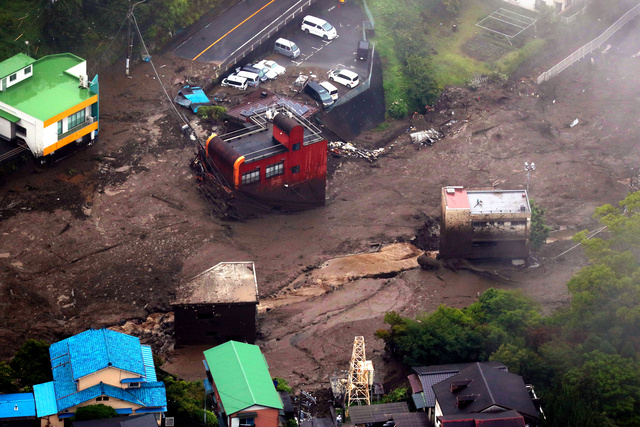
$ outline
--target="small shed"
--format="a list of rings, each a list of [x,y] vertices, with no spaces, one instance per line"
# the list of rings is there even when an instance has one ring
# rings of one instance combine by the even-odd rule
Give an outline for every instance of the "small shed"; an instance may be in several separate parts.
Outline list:
[[[206,344],[218,345],[230,340],[251,343],[255,343],[256,333],[256,318],[257,306],[259,299],[254,262],[222,262],[201,273],[189,280],[180,287],[172,304],[175,315],[175,334],[177,345]]]

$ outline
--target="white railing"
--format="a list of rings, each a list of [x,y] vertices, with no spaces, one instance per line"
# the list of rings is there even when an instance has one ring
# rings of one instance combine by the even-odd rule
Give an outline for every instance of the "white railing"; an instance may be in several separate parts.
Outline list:
[[[564,70],[576,62],[582,59],[593,51],[598,48],[627,23],[636,17],[640,12],[640,3],[626,13],[598,37],[581,47],[577,50],[550,69],[539,76],[537,80],[538,85],[557,75]]]

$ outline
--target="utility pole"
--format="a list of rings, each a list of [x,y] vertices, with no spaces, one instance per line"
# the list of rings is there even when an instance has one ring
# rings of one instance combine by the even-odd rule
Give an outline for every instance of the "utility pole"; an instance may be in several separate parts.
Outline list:
[[[141,0],[131,6],[130,10],[127,17],[128,24],[127,43],[128,43],[127,50],[126,65],[125,63],[126,69],[126,76],[130,76],[130,64],[132,57],[134,33],[132,26],[134,17],[133,14],[135,6],[147,0]]]
[[[527,183],[526,190],[528,195],[529,189],[529,183],[530,173],[531,171],[535,171],[536,167],[534,162],[528,163],[530,162],[525,162],[524,164],[524,168],[527,173]]]

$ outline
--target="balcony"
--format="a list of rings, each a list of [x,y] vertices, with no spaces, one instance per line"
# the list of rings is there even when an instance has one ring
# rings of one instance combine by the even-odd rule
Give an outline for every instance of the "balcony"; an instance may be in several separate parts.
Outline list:
[[[61,134],[58,134],[58,141],[59,141],[72,134],[96,122],[97,121],[97,117],[92,116],[88,116],[84,122],[76,126]]]

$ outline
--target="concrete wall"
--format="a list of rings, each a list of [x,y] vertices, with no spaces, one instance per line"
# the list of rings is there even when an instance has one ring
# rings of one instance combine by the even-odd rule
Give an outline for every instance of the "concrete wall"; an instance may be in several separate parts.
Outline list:
[[[234,340],[254,344],[256,337],[256,303],[239,303],[235,304],[206,304],[174,305],[175,321],[175,335],[177,344],[183,345],[202,344],[218,345],[230,340]]]

